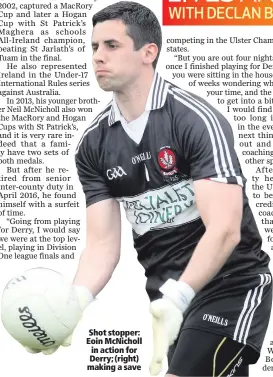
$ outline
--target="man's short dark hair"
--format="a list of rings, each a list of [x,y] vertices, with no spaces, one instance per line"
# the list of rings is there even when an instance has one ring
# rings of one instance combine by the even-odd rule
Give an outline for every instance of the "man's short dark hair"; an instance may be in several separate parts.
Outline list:
[[[158,48],[158,54],[153,63],[153,67],[156,67],[162,44],[162,38],[161,27],[157,18],[153,12],[148,8],[138,3],[129,1],[121,1],[105,8],[95,14],[92,19],[93,27],[98,23],[110,20],[121,20],[127,27],[127,34],[133,39],[135,51],[139,49],[148,43],[155,43]]]

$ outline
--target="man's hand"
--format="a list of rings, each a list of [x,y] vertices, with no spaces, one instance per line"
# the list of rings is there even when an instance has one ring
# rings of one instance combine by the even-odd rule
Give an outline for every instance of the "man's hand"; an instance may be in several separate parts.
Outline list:
[[[159,290],[163,293],[163,297],[150,303],[150,311],[152,315],[153,335],[153,355],[150,367],[150,375],[158,375],[161,371],[164,358],[168,352],[169,347],[175,342],[179,333],[183,320],[183,314],[189,305],[195,294],[195,293],[191,287],[182,281],[177,282],[170,278]]]
[[[26,351],[33,354],[42,353],[45,355],[50,355],[57,351],[60,346],[59,345],[57,346],[42,350],[36,349],[31,348],[23,345]],[[72,341],[72,337],[73,333],[71,333],[64,341],[61,345],[61,346],[65,347],[70,346]]]
[[[79,307],[83,314],[83,312],[85,309],[94,299],[92,295],[89,290],[85,287],[81,286],[73,285],[72,288],[76,296]],[[43,354],[48,355],[53,354],[60,346],[60,345],[55,346],[50,348],[44,349],[43,350],[30,348],[24,345],[23,345],[26,350],[27,351],[34,354],[42,352]],[[61,346],[65,347],[70,346],[72,341],[73,330],[68,336],[62,343]]]
[[[172,301],[167,298],[163,297],[164,298],[153,301],[150,305],[150,311],[152,315],[153,337],[153,341],[154,347],[152,360],[150,366],[150,375],[158,375],[162,369],[162,365],[164,358],[168,351],[169,346],[173,344],[177,337],[183,320],[183,316],[181,311]]]

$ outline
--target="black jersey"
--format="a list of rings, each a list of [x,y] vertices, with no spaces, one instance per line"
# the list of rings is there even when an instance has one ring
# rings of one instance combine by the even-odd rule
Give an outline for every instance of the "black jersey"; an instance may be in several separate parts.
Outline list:
[[[147,291],[152,299],[158,296],[158,288],[170,277],[177,278],[181,275],[205,229],[196,204],[193,186],[193,180],[209,179],[229,184],[237,184],[243,186],[243,215],[241,227],[241,240],[215,279],[231,273],[245,273],[252,270],[267,271],[269,256],[261,250],[261,240],[245,191],[245,180],[235,151],[232,130],[225,117],[203,99],[166,81],[156,73],[149,95],[145,111],[146,115],[142,136],[137,141],[132,139],[125,130],[124,123],[114,100],[95,119],[82,136],[76,151],[76,162],[78,173],[86,198],[86,206],[108,198],[115,198],[123,204],[127,218],[132,225],[134,242],[138,255],[138,259],[145,269],[147,278]]]

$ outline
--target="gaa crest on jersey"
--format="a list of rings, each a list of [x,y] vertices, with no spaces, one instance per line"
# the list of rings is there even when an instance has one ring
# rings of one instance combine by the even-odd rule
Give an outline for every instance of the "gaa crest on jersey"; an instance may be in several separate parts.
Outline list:
[[[176,162],[176,157],[174,153],[170,148],[164,147],[158,154],[158,162],[160,167],[165,171],[169,171],[175,168]]]
[[[166,146],[161,148],[158,154],[157,158],[160,169],[165,181],[172,182],[177,182],[180,178],[179,170],[176,166],[176,156],[173,150],[169,147]]]

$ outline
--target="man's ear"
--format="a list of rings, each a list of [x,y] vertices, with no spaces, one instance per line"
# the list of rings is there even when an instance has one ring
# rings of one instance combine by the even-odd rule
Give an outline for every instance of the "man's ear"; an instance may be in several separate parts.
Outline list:
[[[156,58],[158,54],[158,48],[156,44],[152,43],[151,43],[143,46],[143,63],[146,65],[152,64]]]

